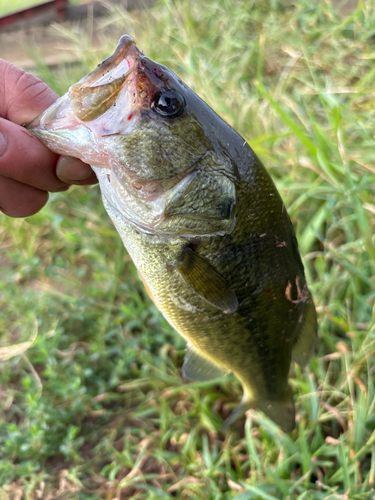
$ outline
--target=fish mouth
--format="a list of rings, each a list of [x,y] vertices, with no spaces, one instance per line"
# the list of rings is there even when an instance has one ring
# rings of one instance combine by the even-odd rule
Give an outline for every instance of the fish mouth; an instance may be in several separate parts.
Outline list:
[[[129,35],[123,35],[120,39],[116,48],[113,54],[102,62],[97,68],[69,89],[70,104],[77,118],[84,122],[92,121],[104,114],[116,101],[122,89],[128,83],[128,79],[138,65],[137,63],[140,56],[140,52],[133,40]]]
[[[76,157],[91,165],[111,169],[115,162],[110,147],[110,139],[114,139],[118,136],[129,135],[146,114],[155,119],[156,114],[152,109],[152,103],[166,85],[163,70],[160,65],[146,58],[129,35],[123,35],[120,39],[114,53],[97,66],[92,72],[70,87],[67,93],[31,122],[25,126],[55,153]]]
[[[90,73],[84,77],[78,82],[70,87],[68,93],[58,100],[43,113],[24,126],[36,134],[50,127],[56,129],[54,121],[60,120],[59,124],[55,123],[59,129],[71,124],[60,121],[64,116],[68,116],[67,109],[69,105],[76,119],[81,122],[91,122],[105,113],[116,101],[120,92],[128,82],[129,78],[137,67],[139,58],[144,55],[136,46],[134,40],[128,35],[123,35],[120,39],[114,53],[102,62]]]
[[[94,70],[69,88],[68,92],[59,99],[40,115],[31,122],[25,126],[45,144],[51,150],[61,155],[76,157],[91,165],[111,169],[111,152],[102,142],[102,138],[125,134],[140,116],[141,112],[137,87],[139,67],[144,56],[135,44],[134,40],[128,35],[123,35],[120,39],[114,53],[97,66]],[[130,123],[129,116],[133,118]]]

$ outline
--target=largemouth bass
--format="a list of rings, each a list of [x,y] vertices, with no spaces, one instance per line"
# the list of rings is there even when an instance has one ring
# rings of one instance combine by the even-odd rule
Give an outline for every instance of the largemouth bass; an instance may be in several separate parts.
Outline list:
[[[282,200],[265,168],[246,142],[169,69],[145,57],[129,36],[124,34],[113,54],[27,126],[49,148],[56,153],[77,157],[90,164],[98,177],[105,207],[135,264],[151,298],[170,323],[187,341],[187,350],[182,369],[186,380],[206,380],[231,372],[242,382],[243,399],[224,425],[229,425],[251,408],[260,409],[289,433],[294,427],[294,406],[288,376],[292,358],[303,367],[311,358],[316,340],[317,322],[314,304],[308,289],[293,227]]]

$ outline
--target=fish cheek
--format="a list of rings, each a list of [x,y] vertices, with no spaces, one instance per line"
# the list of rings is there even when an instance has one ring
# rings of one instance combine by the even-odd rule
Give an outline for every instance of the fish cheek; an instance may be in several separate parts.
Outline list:
[[[132,127],[131,132],[117,137],[112,149],[112,153],[120,164],[124,166],[126,170],[144,180],[161,181],[170,188],[183,178],[186,172],[192,171],[198,160],[204,156],[207,150],[206,145],[194,140],[195,124],[190,124],[186,118],[177,117],[173,123],[158,117],[153,110],[143,113],[138,122]]]

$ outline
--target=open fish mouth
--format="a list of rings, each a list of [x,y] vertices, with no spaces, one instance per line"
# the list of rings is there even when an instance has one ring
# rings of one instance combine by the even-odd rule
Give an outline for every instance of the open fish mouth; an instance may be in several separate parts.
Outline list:
[[[136,46],[132,38],[128,35],[123,35],[120,39],[116,48],[113,54],[102,62],[90,73],[84,77],[78,82],[70,87],[66,96],[70,103],[76,117],[83,122],[92,121],[99,117],[113,105],[120,91],[126,84],[128,78],[134,70],[141,52]],[[60,99],[48,109],[48,113],[42,113],[26,126],[26,128],[32,129],[34,133],[48,124],[52,126],[52,120],[57,120],[63,117],[64,108]]]
[[[115,107],[122,109],[121,117],[125,117],[124,109],[130,105],[129,92],[124,91],[126,86],[131,82],[140,57],[143,55],[129,35],[122,35],[113,54],[102,62],[90,73],[69,88],[68,92],[26,126],[30,130],[54,151],[60,154],[77,157],[92,165],[111,168],[108,161],[108,156],[98,142],[102,137],[121,134],[120,124],[123,120],[119,119],[119,113],[113,112]],[[94,148],[95,152],[91,154]]]
[[[111,107],[115,103],[122,88],[127,84],[127,80],[134,70],[140,54],[139,50],[132,39],[129,35],[124,35],[120,39],[115,51],[110,57],[105,60],[92,72],[70,88],[69,93],[72,108],[77,118],[83,121],[92,121],[99,117]]]

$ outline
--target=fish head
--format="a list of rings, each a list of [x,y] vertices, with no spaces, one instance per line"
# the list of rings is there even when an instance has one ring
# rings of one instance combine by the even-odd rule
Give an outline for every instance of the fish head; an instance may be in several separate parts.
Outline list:
[[[216,114],[168,68],[148,58],[137,48],[131,36],[125,35],[120,39],[115,52],[93,71],[71,87],[68,92],[26,127],[52,150],[60,154],[79,158],[93,167],[98,177],[104,199],[118,214],[145,231],[150,232],[183,235],[207,234],[214,232],[227,232],[234,225],[235,190],[233,182],[233,169],[228,160],[230,155],[222,154],[223,148],[218,147],[219,135],[209,117],[210,113],[218,119]],[[211,193],[211,202],[217,205],[211,218],[215,222],[207,224],[207,214],[201,214],[205,220],[200,228],[196,208],[205,197],[204,190],[197,194],[201,185],[208,186]],[[224,173],[224,177],[218,181],[217,171]],[[195,223],[189,219],[189,211],[194,214]]]

